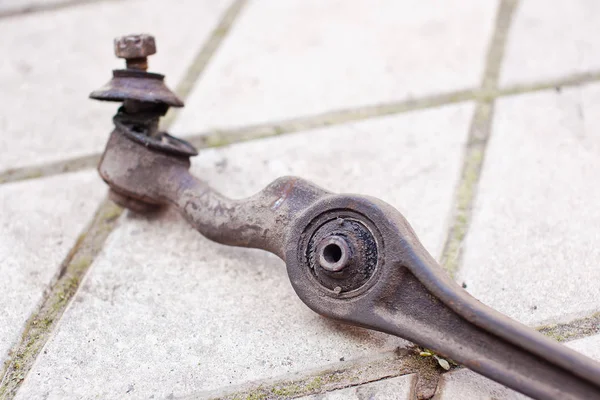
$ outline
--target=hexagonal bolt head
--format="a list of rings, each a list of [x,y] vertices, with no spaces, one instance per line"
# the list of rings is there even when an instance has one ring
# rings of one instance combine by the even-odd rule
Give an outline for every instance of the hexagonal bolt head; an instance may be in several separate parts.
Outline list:
[[[114,50],[117,57],[126,59],[127,68],[142,70],[147,70],[147,56],[149,56],[156,53],[156,46],[154,37],[147,34],[138,34],[136,35],[130,35],[119,37],[114,40]]]
[[[136,35],[129,35],[115,38],[114,43],[114,50],[117,57],[126,59],[143,58],[156,53],[156,48],[155,39],[153,36],[146,34],[138,34]]]

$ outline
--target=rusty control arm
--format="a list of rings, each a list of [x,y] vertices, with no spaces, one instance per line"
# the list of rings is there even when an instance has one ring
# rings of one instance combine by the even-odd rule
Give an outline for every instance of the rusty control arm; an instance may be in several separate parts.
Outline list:
[[[111,198],[121,205],[140,213],[168,205],[176,207],[190,224],[209,239],[228,245],[257,248],[272,252],[285,261],[291,282],[298,296],[315,312],[340,321],[396,335],[428,348],[504,385],[537,399],[600,399],[600,364],[483,305],[455,283],[426,251],[403,216],[391,206],[377,199],[364,196],[334,194],[296,177],[280,178],[252,197],[241,200],[228,199],[189,173],[190,157],[198,154],[191,145],[158,130],[158,120],[170,106],[180,107],[184,104],[163,84],[163,75],[146,73],[146,57],[155,52],[154,38],[147,35],[134,35],[116,39],[115,54],[127,60],[127,69],[113,71],[113,78],[106,86],[90,95],[95,99],[124,102],[114,119],[115,125],[99,166],[99,173],[110,187]]]

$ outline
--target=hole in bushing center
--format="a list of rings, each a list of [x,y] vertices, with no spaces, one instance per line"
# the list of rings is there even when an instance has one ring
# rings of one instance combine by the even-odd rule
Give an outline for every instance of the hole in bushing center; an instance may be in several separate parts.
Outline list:
[[[326,262],[333,264],[337,263],[342,257],[343,253],[342,254],[342,249],[336,244],[329,244],[323,248],[323,258],[324,258]]]
[[[323,239],[317,247],[318,261],[321,267],[326,270],[332,272],[337,272],[343,269],[348,265],[351,254],[351,252],[348,244],[344,238],[337,236],[331,236]]]

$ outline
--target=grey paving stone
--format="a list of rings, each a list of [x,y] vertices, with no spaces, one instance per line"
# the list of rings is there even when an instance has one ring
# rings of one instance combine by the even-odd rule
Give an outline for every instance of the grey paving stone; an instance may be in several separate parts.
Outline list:
[[[260,0],[250,3],[198,83],[184,111],[173,128],[176,133],[201,132],[210,128],[251,124],[315,114],[336,109],[369,105],[479,86],[483,71],[486,51],[493,25],[497,0],[443,1],[434,7],[419,1],[368,0],[346,1],[292,0],[277,2]]]
[[[365,399],[392,400],[413,399],[414,386],[416,383],[415,375],[407,375],[379,381],[320,394],[302,397],[299,400],[361,400]]]
[[[0,170],[8,168],[54,161],[69,157],[101,151],[112,128],[112,117],[118,105],[88,100],[88,94],[110,80],[112,69],[123,67],[123,61],[113,57],[112,38],[125,34],[140,32],[153,33],[157,38],[158,53],[149,59],[151,70],[167,74],[167,82],[172,87],[177,83],[230,1],[190,0],[171,2],[156,0],[145,1],[106,2],[0,20],[0,53],[5,55],[0,63],[0,106],[3,110],[0,114],[0,148],[6,149],[0,158]]]
[[[591,336],[566,343],[566,346],[570,347],[577,351],[582,353],[589,357],[598,361],[600,361],[600,334]]]
[[[329,365],[343,357],[347,360],[405,345],[403,340],[383,334],[337,324],[310,311],[293,292],[281,260],[265,252],[227,247],[208,241],[191,229],[174,211],[149,219],[130,215],[110,237],[79,292],[19,393],[18,399],[99,397],[119,398],[128,394],[133,398],[181,396]],[[471,104],[449,107],[283,136],[202,152],[193,165],[193,172],[211,183],[224,194],[238,198],[255,193],[276,177],[286,174],[302,176],[332,190],[367,193],[381,197],[403,210],[434,255],[440,252],[454,188],[460,169],[460,161],[473,108]]]
[[[553,0],[551,6],[544,0],[529,0],[520,2],[510,32],[501,73],[501,85],[516,84],[555,78],[571,74],[600,69],[600,39],[598,33],[598,16],[600,12],[600,3],[594,0]]]
[[[529,397],[514,391],[469,370],[465,369],[461,369],[443,375],[439,387],[438,392],[434,398],[436,400],[451,400],[455,399],[472,400],[516,400],[529,399]],[[594,359],[600,360],[600,335],[597,335],[566,343],[566,345]]]
[[[524,400],[530,398],[467,369],[461,369],[444,374],[441,379],[434,400],[452,400],[456,399],[467,400]]]
[[[600,207],[600,188],[597,184],[600,168],[600,84],[561,91],[548,91],[501,99],[497,104],[492,133],[485,160],[469,233],[466,239],[464,262],[458,278],[476,298],[504,313],[530,325],[569,321],[600,310],[600,270],[598,266],[600,259]]]
[[[65,175],[44,179],[4,185],[0,185],[0,258],[0,302],[2,309],[0,316],[0,365],[6,356],[10,348],[18,341],[25,322],[41,300],[44,292],[59,270],[60,265],[73,245],[77,237],[91,218],[106,189],[101,187],[101,180],[92,172]]]
[[[2,0],[0,3],[0,15],[10,15],[15,14],[20,12],[24,12],[33,10],[46,9],[53,6],[65,5],[69,3],[74,3],[78,0]]]

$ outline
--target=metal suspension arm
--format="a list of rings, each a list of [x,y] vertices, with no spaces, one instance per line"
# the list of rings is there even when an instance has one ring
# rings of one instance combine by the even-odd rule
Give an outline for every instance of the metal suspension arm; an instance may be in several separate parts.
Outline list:
[[[290,177],[280,178],[252,197],[241,200],[228,199],[188,172],[189,162],[186,157],[154,149],[130,139],[125,131],[117,129],[112,133],[99,168],[100,174],[110,186],[115,200],[132,209],[145,210],[171,203],[201,233],[210,239],[228,245],[257,248],[270,251],[286,261],[289,276],[298,296],[314,311],[337,320],[399,336],[424,346],[494,380],[532,397],[542,399],[600,399],[600,364],[569,349],[485,306],[452,281],[422,246],[409,224],[397,210],[379,200],[362,196],[332,194],[300,178]],[[180,146],[184,142],[168,139]]]
[[[184,105],[163,83],[163,75],[146,73],[146,56],[155,53],[154,38],[148,35],[133,35],[115,40],[116,55],[127,60],[127,69],[114,71],[112,81],[90,95],[94,99],[124,102],[114,119],[115,125],[99,166],[99,173],[110,187],[110,196],[118,203],[134,211],[145,212],[168,205],[174,206],[201,233],[212,240],[229,245],[262,249],[274,253],[285,261],[291,282],[298,296],[317,313],[348,323],[396,335],[433,350],[489,378],[537,399],[600,399],[600,364],[483,305],[456,284],[424,249],[409,224],[397,210],[377,199],[361,196],[332,194],[300,178],[288,177],[280,178],[252,197],[241,200],[228,199],[189,173],[190,157],[198,154],[191,145],[158,130],[158,120],[170,106],[179,107]]]

